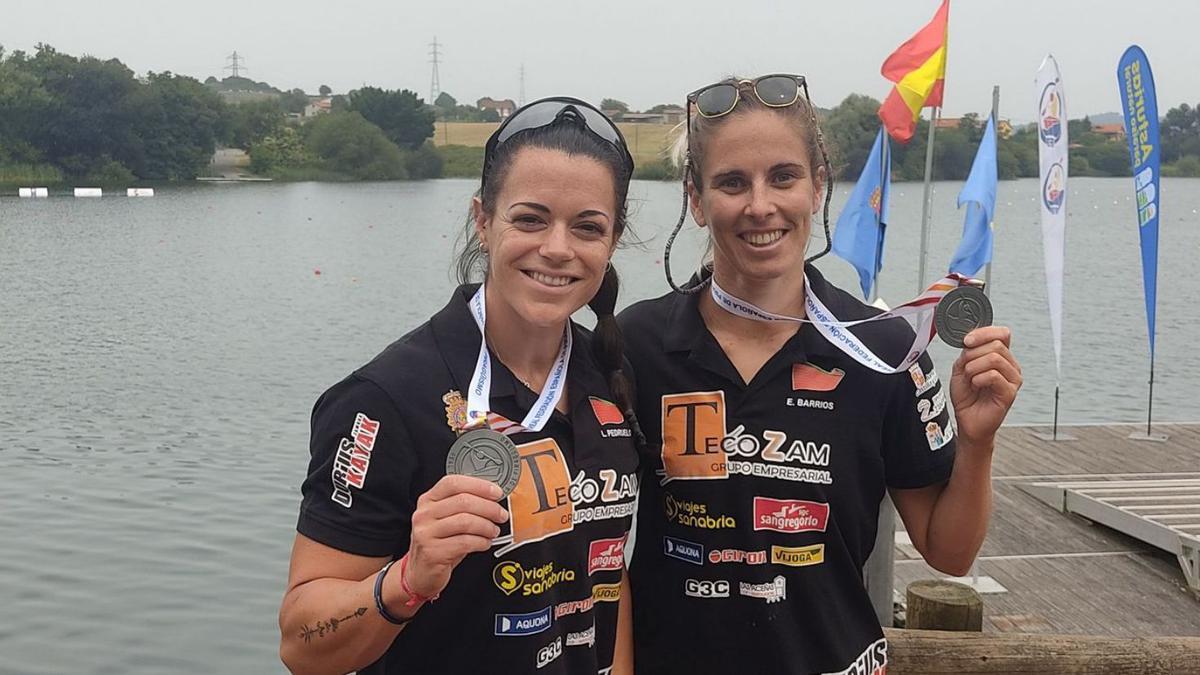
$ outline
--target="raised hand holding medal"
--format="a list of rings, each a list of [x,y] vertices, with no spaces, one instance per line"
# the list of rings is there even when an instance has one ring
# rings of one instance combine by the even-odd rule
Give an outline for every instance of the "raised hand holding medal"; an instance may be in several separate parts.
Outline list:
[[[950,390],[960,446],[967,448],[984,448],[990,453],[995,434],[1011,407],[1022,382],[1021,368],[1010,351],[1011,331],[1005,327],[992,325],[993,313],[991,303],[978,282],[959,277],[960,286],[942,296],[935,309],[934,322],[938,336],[949,345],[963,350],[953,367]]]
[[[489,550],[500,533],[500,524],[508,521],[509,513],[496,502],[510,495],[520,479],[521,465],[519,454],[509,435],[543,429],[563,393],[572,343],[569,325],[565,328],[560,348],[541,394],[528,414],[519,425],[489,410],[492,362],[484,335],[486,322],[485,288],[482,284],[469,303],[469,308],[480,330],[480,351],[469,388],[465,424],[456,430],[460,435],[447,451],[446,475],[418,500],[412,519],[412,532],[409,555],[414,563],[407,568],[407,584],[422,597],[433,598],[445,587],[454,568],[468,553]]]

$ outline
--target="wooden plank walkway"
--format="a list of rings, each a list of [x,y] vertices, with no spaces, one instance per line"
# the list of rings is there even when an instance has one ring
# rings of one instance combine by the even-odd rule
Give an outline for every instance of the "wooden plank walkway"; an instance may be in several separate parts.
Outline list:
[[[1020,490],[1017,483],[1064,477],[1090,478],[1119,474],[1150,478],[1170,478],[1172,473],[1200,477],[1200,424],[1161,424],[1152,431],[1169,435],[1166,443],[1131,439],[1129,435],[1145,426],[1125,425],[1060,426],[1059,431],[1076,437],[1074,441],[1042,441],[1033,434],[1043,428],[1006,426],[999,433],[993,464],[993,511],[989,532],[977,564],[977,573],[995,578],[1009,592],[984,595],[984,631],[1122,636],[1200,636],[1200,600],[1188,590],[1176,558],[1137,540],[1077,516],[1061,513]],[[945,577],[927,566],[909,546],[896,546],[895,587],[901,591],[913,580]]]

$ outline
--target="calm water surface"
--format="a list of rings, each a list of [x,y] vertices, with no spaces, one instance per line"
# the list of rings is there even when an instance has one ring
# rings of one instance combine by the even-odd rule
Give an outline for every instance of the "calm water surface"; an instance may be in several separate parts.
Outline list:
[[[162,188],[153,199],[0,199],[0,569],[0,673],[279,673],[276,620],[307,454],[308,415],[317,394],[441,307],[450,295],[450,254],[475,183],[449,180],[422,183],[239,185]],[[1061,418],[1065,423],[1144,421],[1147,402],[1148,354],[1136,228],[1129,179],[1071,180]],[[1035,180],[1001,183],[992,289],[997,321],[1011,325],[1027,382],[1009,420],[1039,424],[1051,418],[1056,373],[1046,311]],[[1200,248],[1200,180],[1166,179],[1163,192],[1155,420],[1200,421],[1197,299],[1200,283],[1194,269]],[[623,303],[664,293],[661,246],[680,209],[677,184],[640,182],[633,187],[635,229],[647,246],[620,250],[617,263],[625,279]],[[893,304],[914,296],[921,185],[899,184],[895,188],[881,292]],[[958,240],[963,217],[953,207],[959,183],[937,184],[930,274],[944,269]],[[675,262],[678,277],[696,264],[703,241],[690,222]],[[858,288],[850,266],[830,256],[819,266],[844,288]],[[933,356],[946,371],[955,354],[938,342]],[[844,188],[835,195],[835,214],[845,200]]]

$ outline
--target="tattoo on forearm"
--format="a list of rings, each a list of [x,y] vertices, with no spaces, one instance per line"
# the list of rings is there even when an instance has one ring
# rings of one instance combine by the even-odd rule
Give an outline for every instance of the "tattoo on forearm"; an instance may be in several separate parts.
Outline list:
[[[339,625],[350,620],[364,615],[368,611],[366,607],[360,607],[354,612],[344,617],[340,618],[332,617],[327,620],[318,620],[314,627],[310,627],[306,622],[299,636],[307,643],[311,642],[314,637],[318,638],[322,638],[329,634],[335,633],[338,629]]]

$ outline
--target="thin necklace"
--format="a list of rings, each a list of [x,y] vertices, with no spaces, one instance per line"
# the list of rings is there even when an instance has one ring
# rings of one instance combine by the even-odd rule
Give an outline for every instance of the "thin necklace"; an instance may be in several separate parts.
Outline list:
[[[528,389],[534,391],[531,381],[523,377],[512,368],[499,352],[489,334],[485,328],[485,334],[489,346],[496,354],[498,360],[505,365],[512,375]]]

